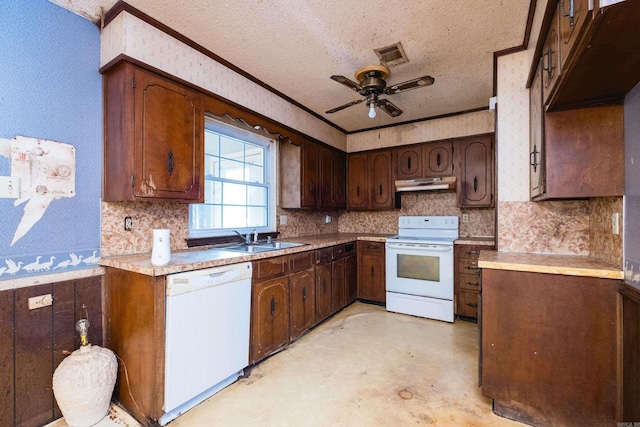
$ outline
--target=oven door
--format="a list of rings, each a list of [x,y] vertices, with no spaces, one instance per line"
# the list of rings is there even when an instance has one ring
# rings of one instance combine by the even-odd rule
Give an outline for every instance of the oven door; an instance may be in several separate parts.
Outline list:
[[[453,244],[403,243],[386,241],[386,291],[391,292],[430,297],[448,300],[453,300],[453,275],[454,271],[453,264]]]

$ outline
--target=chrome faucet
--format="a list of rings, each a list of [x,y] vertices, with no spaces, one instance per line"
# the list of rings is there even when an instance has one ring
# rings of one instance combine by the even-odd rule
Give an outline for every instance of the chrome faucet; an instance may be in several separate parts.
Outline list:
[[[249,245],[251,242],[250,234],[248,232],[246,236],[244,236],[236,230],[231,230],[235,233],[242,239],[243,243]]]

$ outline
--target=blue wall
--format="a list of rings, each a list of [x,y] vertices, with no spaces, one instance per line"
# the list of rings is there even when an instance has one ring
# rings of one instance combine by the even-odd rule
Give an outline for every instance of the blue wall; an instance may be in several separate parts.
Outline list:
[[[17,135],[52,140],[73,145],[76,153],[75,197],[54,199],[43,216],[24,237],[11,246],[12,239],[23,214],[25,204],[14,206],[14,199],[0,199],[0,281],[25,276],[92,267],[96,265],[80,262],[75,268],[64,262],[72,259],[71,253],[86,259],[95,254],[99,257],[100,243],[100,204],[102,169],[102,86],[99,72],[100,32],[95,24],[46,0],[0,0],[0,138],[10,139]],[[35,261],[37,256],[42,256],[41,262],[49,261],[52,255],[55,259],[49,271],[30,273],[22,269],[12,275],[8,274],[8,260],[26,265]],[[0,176],[11,175],[11,159],[0,155]],[[52,270],[61,263],[69,265]]]

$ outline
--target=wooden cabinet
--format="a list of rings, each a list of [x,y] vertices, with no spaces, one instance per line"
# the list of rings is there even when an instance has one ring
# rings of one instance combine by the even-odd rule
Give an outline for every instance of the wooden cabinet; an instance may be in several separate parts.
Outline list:
[[[617,421],[632,422],[640,419],[640,289],[625,283],[620,286],[619,290],[622,315],[621,335],[622,379],[622,417]]]
[[[422,158],[423,146],[421,145],[413,145],[405,147],[399,147],[394,150],[394,158],[396,174],[396,179],[400,180],[422,178],[423,176]]]
[[[278,348],[289,342],[289,276],[284,276],[253,283],[252,288],[251,329],[251,362],[254,363],[268,355]]]
[[[482,367],[482,393],[493,400],[493,411],[498,415],[532,425],[569,425],[592,426],[615,425],[618,390],[618,294],[619,280],[489,269],[483,268],[481,345]]]
[[[315,275],[313,267],[313,263],[314,255],[313,251],[299,253],[290,255],[290,311],[290,339],[294,340],[316,324],[315,283]]]
[[[347,204],[347,209],[393,209],[395,204],[393,181],[392,150],[376,150],[364,153],[349,154],[347,161],[347,179],[348,183]]]
[[[473,319],[478,319],[479,295],[482,289],[482,280],[481,271],[478,265],[478,259],[480,250],[493,250],[494,246],[472,245],[455,245],[454,254],[454,263],[455,267],[454,280],[454,287],[455,295],[454,310],[456,315],[466,318]]]
[[[637,36],[637,29],[640,25],[640,2],[627,0],[603,7],[599,1],[579,0],[548,1],[528,82],[530,86],[540,58],[543,58],[545,93],[545,102],[548,111],[557,111],[577,107],[621,100],[640,80],[640,40]],[[595,10],[588,10],[591,2]]]
[[[332,284],[332,267],[331,263],[332,259],[332,248],[323,248],[316,251],[315,281],[316,289],[316,322],[318,323],[329,317],[332,313],[332,299],[333,295]]]
[[[553,199],[563,199],[618,196],[622,196],[624,192],[624,143],[623,104],[611,104],[577,109],[543,113],[541,123],[531,121],[531,126],[542,126],[544,131],[531,128],[533,148],[530,154],[531,198],[535,201]],[[540,131],[544,133],[542,141],[537,140]]]
[[[544,168],[544,111],[542,85],[542,62],[540,59],[530,90],[530,151],[529,155],[530,197],[533,199],[545,193]]]
[[[280,148],[280,177],[281,195],[280,206],[286,208],[343,209],[346,205],[345,186],[346,188],[345,154],[308,140],[302,140],[301,144],[281,143]]]
[[[358,279],[357,297],[361,299],[383,303],[386,303],[385,274],[385,244],[381,242],[357,241],[358,263],[357,271]]]
[[[332,247],[332,314],[340,310],[346,306],[347,291],[346,288],[346,275],[344,255],[345,253],[343,244]]]
[[[494,207],[494,147],[493,134],[490,135],[483,135],[466,138],[457,141],[458,148],[457,152],[459,168],[457,173],[458,207]]]
[[[199,92],[126,62],[121,62],[105,72],[103,76],[104,108],[104,162],[103,201],[163,200],[187,203],[204,202],[203,186],[204,178],[202,165],[204,160],[204,116]]]
[[[423,160],[423,172],[422,177],[436,177],[449,176],[454,174],[454,169],[453,158],[454,150],[452,141],[445,141],[443,142],[428,143],[423,145],[423,151],[424,155]]]
[[[356,244],[354,241],[349,243],[345,244],[345,278],[346,300],[346,305],[350,304],[357,299],[357,267]]]

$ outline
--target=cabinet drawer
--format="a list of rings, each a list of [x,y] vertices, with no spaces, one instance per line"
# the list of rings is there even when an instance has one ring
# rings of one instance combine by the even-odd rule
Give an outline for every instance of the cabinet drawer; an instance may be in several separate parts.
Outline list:
[[[280,256],[278,257],[269,258],[262,260],[253,262],[253,279],[263,279],[288,274],[288,256]]]
[[[456,314],[462,316],[477,318],[478,314],[478,292],[466,291],[460,291],[457,295],[456,310]]]
[[[478,275],[460,274],[458,278],[458,285],[461,290],[480,291],[482,286],[481,283],[481,277]]]
[[[300,271],[305,270],[313,266],[314,252],[312,251],[306,251],[308,252],[303,252],[289,255],[290,272],[293,273]]]
[[[477,275],[479,277],[481,270],[478,266],[478,260],[466,259],[458,259],[458,272],[461,274]]]
[[[460,259],[478,260],[480,252],[481,249],[476,247],[467,247],[465,246],[460,252]]]
[[[358,241],[358,252],[364,254],[385,254],[385,244],[381,242]]]
[[[333,249],[334,248],[331,247],[327,248],[319,249],[315,251],[316,259],[316,265],[322,265],[330,263],[332,260],[332,255]]]
[[[339,260],[343,258],[345,254],[345,246],[346,245],[342,244],[341,245],[337,245],[332,247],[332,259],[335,260]]]

